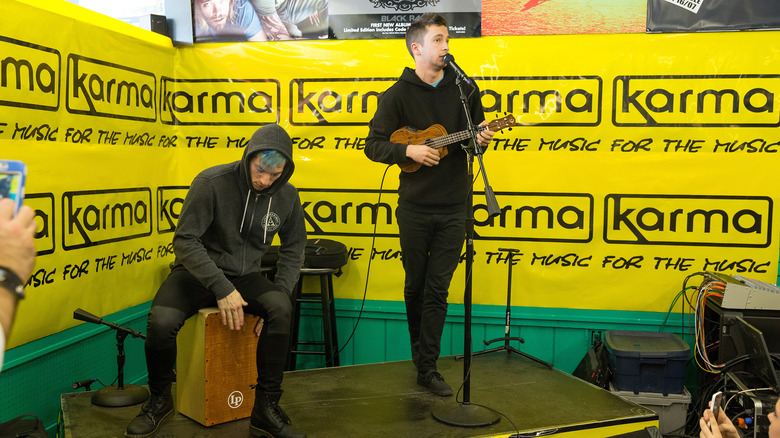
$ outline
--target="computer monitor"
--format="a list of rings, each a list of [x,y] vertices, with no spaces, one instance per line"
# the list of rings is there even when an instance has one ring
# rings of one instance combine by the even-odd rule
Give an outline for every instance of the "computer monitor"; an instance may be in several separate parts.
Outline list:
[[[737,335],[737,341],[741,341],[742,353],[748,357],[748,363],[745,371],[751,372],[765,384],[769,385],[776,392],[780,392],[780,383],[767,346],[763,333],[757,328],[740,317],[735,317],[736,322],[732,328],[732,333]],[[740,350],[740,344],[736,347]]]

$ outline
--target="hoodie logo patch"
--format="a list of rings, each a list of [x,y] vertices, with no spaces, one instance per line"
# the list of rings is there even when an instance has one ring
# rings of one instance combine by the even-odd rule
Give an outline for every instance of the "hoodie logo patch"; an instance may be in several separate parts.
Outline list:
[[[261,224],[266,232],[272,232],[277,231],[281,223],[280,217],[274,212],[270,212],[262,218]]]

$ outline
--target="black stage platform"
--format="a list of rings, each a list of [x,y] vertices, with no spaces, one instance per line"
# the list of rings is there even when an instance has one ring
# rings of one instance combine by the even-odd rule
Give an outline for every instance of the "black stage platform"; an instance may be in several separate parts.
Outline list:
[[[432,416],[432,410],[443,404],[457,406],[455,397],[436,397],[416,384],[416,373],[411,361],[404,361],[287,372],[281,404],[296,426],[310,437],[375,437],[380,436],[403,437],[507,437],[519,431],[521,436],[592,437],[604,438],[643,430],[647,427],[658,426],[658,417],[653,411],[630,402],[561,371],[553,370],[521,356],[501,351],[473,357],[470,403],[486,406],[504,415],[497,424],[480,427],[454,427],[438,421]],[[91,404],[92,391],[62,394],[62,429],[66,438],[123,437],[126,425],[139,411],[140,405],[116,408],[97,407]],[[248,418],[207,428],[178,413],[162,426],[156,437],[244,437],[248,435]],[[463,380],[463,362],[450,357],[439,358],[439,370],[455,391]]]

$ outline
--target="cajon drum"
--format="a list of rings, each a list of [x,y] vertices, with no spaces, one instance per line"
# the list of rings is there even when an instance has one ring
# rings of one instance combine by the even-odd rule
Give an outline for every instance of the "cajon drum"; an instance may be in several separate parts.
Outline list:
[[[185,322],[178,335],[176,401],[176,407],[179,412],[205,426],[210,426],[249,417],[254,403],[254,390],[249,387],[256,384],[257,375],[256,364],[257,337],[254,333],[254,328],[259,319],[256,315],[245,314],[245,323],[241,330],[231,330],[221,323],[218,308],[204,308]]]

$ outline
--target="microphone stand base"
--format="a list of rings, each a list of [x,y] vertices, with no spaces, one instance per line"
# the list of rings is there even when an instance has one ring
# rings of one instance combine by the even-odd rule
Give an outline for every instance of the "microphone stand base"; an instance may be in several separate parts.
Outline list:
[[[140,385],[128,384],[121,388],[114,385],[101,388],[93,395],[91,400],[94,405],[106,407],[120,407],[134,405],[143,402],[149,397],[149,393],[147,389]]]
[[[496,423],[500,420],[500,416],[493,411],[487,408],[469,403],[460,403],[454,406],[448,405],[439,406],[432,411],[432,414],[436,420],[449,425],[459,427],[478,427],[491,425]]]

